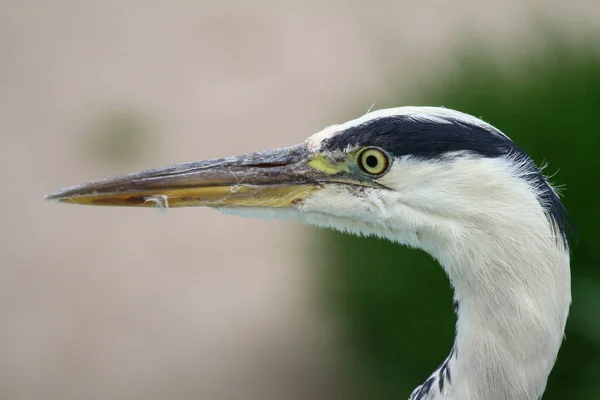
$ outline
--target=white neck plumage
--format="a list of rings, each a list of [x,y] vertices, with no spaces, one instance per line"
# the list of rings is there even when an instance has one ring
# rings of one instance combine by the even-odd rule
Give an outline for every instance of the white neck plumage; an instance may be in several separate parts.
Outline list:
[[[428,251],[438,258],[455,288],[455,299],[458,317],[455,343],[449,357],[426,381],[412,393],[410,400],[443,399],[480,400],[537,400],[543,392],[562,340],[570,302],[570,273],[568,252],[547,221],[543,221],[548,229],[529,230],[526,225],[517,230],[510,224],[514,232],[502,232],[502,226],[488,236],[482,231],[474,233],[460,244],[455,242],[441,252],[436,242]],[[532,235],[527,232],[543,232]]]
[[[328,227],[363,236],[380,236],[401,244],[423,249],[439,261],[454,287],[458,318],[454,348],[447,360],[411,396],[411,400],[537,400],[543,392],[561,343],[570,304],[570,276],[568,247],[538,197],[538,188],[526,179],[531,175],[523,165],[501,159],[486,159],[459,157],[449,162],[429,162],[411,158],[395,159],[393,168],[377,182],[392,189],[383,193],[377,190],[348,193],[346,188],[334,185],[327,186],[304,201],[299,210],[284,209],[264,211],[243,209],[241,215],[294,219],[317,226]],[[239,213],[231,208],[223,211]]]

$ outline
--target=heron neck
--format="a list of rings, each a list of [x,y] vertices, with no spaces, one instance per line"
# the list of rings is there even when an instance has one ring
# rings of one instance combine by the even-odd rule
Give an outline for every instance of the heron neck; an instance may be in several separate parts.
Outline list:
[[[554,364],[562,339],[570,302],[570,276],[568,252],[558,244],[553,236],[532,238],[524,235],[522,241],[498,242],[498,234],[479,233],[468,240],[447,249],[442,253],[435,254],[448,275],[454,288],[457,317],[455,344],[449,356],[427,381],[413,392],[411,399],[512,400],[537,400],[544,390],[547,378]]]

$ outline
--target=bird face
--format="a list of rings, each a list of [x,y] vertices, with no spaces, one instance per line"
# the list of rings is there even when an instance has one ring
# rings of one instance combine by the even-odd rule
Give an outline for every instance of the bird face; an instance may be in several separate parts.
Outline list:
[[[479,119],[456,111],[431,107],[403,107],[372,112],[343,124],[330,126],[295,146],[245,155],[190,163],[132,173],[63,189],[45,198],[66,203],[107,206],[176,207],[203,206],[215,208],[227,213],[256,217],[292,219],[362,235],[378,235],[413,246],[422,245],[420,235],[447,229],[445,236],[456,236],[459,228],[470,221],[485,221],[491,214],[500,219],[515,209],[532,210],[531,201],[543,212],[541,204],[546,198],[546,205],[560,202],[530,159],[502,133]],[[491,206],[498,207],[490,214]]]
[[[331,151],[315,147],[315,138],[324,133],[320,132],[304,143],[290,147],[238,156],[189,163],[131,173],[111,178],[94,181],[63,189],[46,197],[46,199],[66,203],[108,206],[132,206],[151,207],[159,205],[171,207],[203,206],[221,208],[254,208],[275,209],[280,208],[301,209],[304,202],[315,193],[329,186],[345,187],[348,192],[358,192],[366,188],[384,188],[373,179],[386,173],[391,166],[392,158],[385,150],[376,147],[358,148]]]
[[[63,189],[45,198],[64,203],[89,205],[139,207],[178,207],[201,206],[216,208],[224,212],[246,216],[299,219],[309,223],[306,217],[310,214],[317,219],[330,215],[360,218],[357,213],[368,190],[390,191],[376,180],[389,172],[393,162],[391,155],[381,148],[371,147],[349,149],[332,152],[311,148],[309,141],[302,144],[290,147],[244,155],[203,161],[147,170],[91,182]]]

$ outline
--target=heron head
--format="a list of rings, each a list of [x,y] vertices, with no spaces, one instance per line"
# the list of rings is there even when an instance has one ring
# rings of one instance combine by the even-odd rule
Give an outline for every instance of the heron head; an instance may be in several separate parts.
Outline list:
[[[170,207],[203,206],[216,208],[224,212],[254,217],[295,219],[315,225],[331,227],[360,235],[375,235],[422,248],[424,237],[433,240],[441,236],[459,238],[465,228],[496,227],[516,215],[530,216],[536,213],[558,225],[562,224],[562,204],[530,158],[506,136],[490,125],[472,116],[448,109],[431,107],[403,107],[376,111],[340,125],[333,125],[310,137],[304,143],[290,147],[244,155],[183,164],[138,172],[67,188],[50,195],[46,199],[67,203],[114,206],[163,206]]]

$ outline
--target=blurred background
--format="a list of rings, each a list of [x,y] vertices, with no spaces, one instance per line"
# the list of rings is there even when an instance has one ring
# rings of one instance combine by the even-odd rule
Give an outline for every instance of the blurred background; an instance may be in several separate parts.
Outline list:
[[[202,209],[173,210],[88,208],[42,202],[42,195],[65,186],[127,171],[291,145],[328,125],[356,117],[368,109],[407,105],[444,105],[482,117],[515,139],[540,163],[547,160],[555,183],[567,186],[565,202],[579,227],[580,241],[573,251],[573,306],[565,340],[544,399],[600,399],[600,253],[596,246],[600,212],[593,186],[600,172],[597,151],[600,140],[600,6],[597,1],[423,1],[279,2],[275,0],[219,2],[109,0],[101,2],[22,0],[0,0],[0,177],[3,185],[0,243],[0,399],[225,399],[406,398],[446,356],[452,344],[454,325],[450,287],[442,271],[426,254],[377,240],[359,239],[288,222],[247,220]]]

